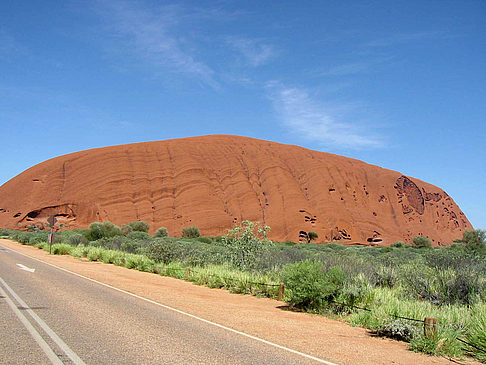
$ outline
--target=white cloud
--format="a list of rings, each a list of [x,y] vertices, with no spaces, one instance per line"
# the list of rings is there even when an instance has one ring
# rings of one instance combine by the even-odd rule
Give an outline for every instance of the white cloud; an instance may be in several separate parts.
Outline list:
[[[227,42],[228,44],[242,54],[245,59],[247,63],[254,67],[262,66],[267,63],[278,54],[274,46],[264,43],[259,40],[252,39],[238,38],[229,38]]]
[[[348,103],[322,104],[312,99],[306,90],[297,88],[289,88],[284,86],[277,82],[269,82],[267,86],[273,105],[281,120],[284,126],[288,127],[291,131],[299,134],[304,138],[318,142],[324,145],[330,145],[338,147],[351,148],[371,148],[379,147],[383,145],[381,138],[373,135],[356,124],[342,120],[352,113],[358,108],[356,104]]]
[[[110,32],[115,39],[121,43],[123,50],[135,55],[136,57],[173,72],[181,73],[187,76],[195,78],[212,87],[217,88],[218,84],[214,77],[214,71],[202,61],[196,59],[195,52],[187,40],[177,34],[177,30],[180,20],[184,18],[181,14],[182,9],[176,6],[165,6],[154,11],[138,7],[134,3],[107,1],[103,1],[101,12]]]

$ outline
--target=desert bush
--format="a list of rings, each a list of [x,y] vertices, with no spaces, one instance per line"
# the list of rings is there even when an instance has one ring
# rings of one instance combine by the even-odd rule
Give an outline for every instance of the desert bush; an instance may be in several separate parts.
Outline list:
[[[335,301],[344,286],[346,277],[344,273],[340,268],[334,267],[325,272],[322,263],[315,261],[306,260],[285,266],[282,271],[282,278],[284,283],[289,290],[289,302],[294,306],[307,310],[318,310],[329,305],[329,303]]]
[[[30,233],[30,237],[28,243],[30,245],[34,245],[38,243],[45,242],[47,242],[48,238],[48,233],[43,231],[37,231]]]
[[[486,231],[484,230],[477,229],[475,230],[467,230],[463,232],[463,238],[454,240],[455,244],[456,243],[464,244],[467,247],[474,248],[480,246],[485,246],[486,244]]]
[[[63,243],[58,243],[60,244],[53,244],[52,247],[52,254],[59,255],[66,255],[70,254],[70,253],[73,248],[71,245]]]
[[[399,248],[403,248],[404,246],[404,242],[402,241],[397,241],[393,243],[392,242],[391,247]]]
[[[184,227],[182,230],[182,237],[187,238],[196,238],[200,236],[200,231],[198,227],[196,226],[191,226],[187,227]]]
[[[121,229],[117,226],[112,223],[107,221],[108,222],[95,222],[90,225],[90,230],[87,232],[86,237],[89,241],[94,241],[98,240],[102,238],[108,238],[122,235]]]
[[[125,262],[124,266],[128,268],[139,270],[139,271],[152,272],[154,271],[154,268],[155,262],[152,260],[143,255],[131,254],[127,254],[125,257]]]
[[[166,237],[168,236],[168,232],[167,228],[163,227],[162,227],[158,229],[157,230],[153,236],[155,238]]]
[[[80,233],[73,233],[68,239],[68,243],[71,245],[76,246],[81,245],[85,245],[89,242],[88,241],[85,236],[84,236]]]
[[[398,273],[396,271],[393,267],[386,266],[376,267],[376,271],[373,271],[371,275],[371,283],[375,286],[385,287],[392,288],[396,285],[399,279]]]
[[[87,257],[90,247],[89,246],[79,245],[74,247],[73,247],[70,253],[72,256],[77,257]]]
[[[417,332],[417,327],[414,326],[397,319],[395,319],[386,321],[383,325],[376,329],[376,334],[379,336],[386,337],[394,339],[401,341],[409,342],[414,336]]]
[[[10,236],[10,232],[11,234],[10,230],[6,229],[0,229],[0,237],[6,237]]]
[[[233,229],[229,230],[227,234],[223,237],[222,244],[228,248],[228,261],[234,266],[240,269],[254,269],[258,258],[261,257],[268,247],[272,245],[272,241],[266,241],[266,233],[269,229],[269,227],[258,226],[258,222],[244,221],[239,225],[235,225]]]
[[[30,243],[30,239],[32,236],[33,235],[29,232],[17,232],[12,236],[13,240],[25,245]]]
[[[86,256],[89,261],[101,261],[104,249],[100,247],[90,247],[88,251]]]
[[[126,226],[131,227],[132,231],[143,232],[148,233],[150,226],[147,222],[143,221],[133,221],[135,222],[131,222]]]
[[[126,235],[126,238],[132,240],[145,240],[150,239],[150,235],[147,233],[143,231],[138,231],[134,230]]]
[[[151,241],[148,245],[145,250],[146,255],[152,260],[166,264],[167,264],[175,260],[177,256],[176,251],[177,253],[177,243],[171,240],[167,239],[158,239]]]
[[[213,243],[213,240],[211,238],[203,236],[201,236],[196,239],[200,242],[201,242],[209,244]]]
[[[420,248],[428,248],[432,247],[432,243],[428,237],[420,236],[418,236],[413,238],[413,243],[415,247]]]

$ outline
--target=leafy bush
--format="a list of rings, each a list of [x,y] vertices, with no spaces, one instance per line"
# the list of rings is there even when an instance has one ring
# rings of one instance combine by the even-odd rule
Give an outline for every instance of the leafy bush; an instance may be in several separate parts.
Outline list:
[[[132,231],[143,232],[147,233],[149,231],[150,227],[150,226],[147,222],[143,221],[136,221],[128,223],[128,226],[131,227]]]
[[[162,237],[166,237],[168,236],[168,232],[167,228],[163,227],[161,227],[154,233],[153,237],[158,238]]]
[[[152,260],[163,263],[167,264],[175,260],[176,256],[177,247],[177,243],[171,240],[163,239],[156,239],[158,240],[151,241],[148,245],[145,251],[148,257]]]
[[[335,301],[344,286],[346,278],[344,273],[340,268],[334,267],[325,272],[322,263],[315,261],[306,260],[285,266],[282,271],[283,282],[290,291],[289,302],[294,306],[307,310],[318,310],[329,305],[329,303]]]
[[[200,231],[198,227],[196,226],[191,226],[187,227],[184,227],[182,230],[182,237],[187,238],[196,238],[200,236]]]
[[[76,246],[81,245],[85,245],[88,243],[88,239],[87,241],[86,237],[79,233],[73,233],[68,239],[68,243],[71,245]]]
[[[392,242],[391,247],[400,248],[404,247],[404,242],[402,241],[397,241],[393,243]]]
[[[428,237],[420,236],[416,236],[418,237],[413,238],[413,243],[415,247],[420,248],[428,248],[432,247],[432,243]]]
[[[89,241],[95,241],[102,238],[108,238],[122,235],[120,228],[112,223],[107,221],[108,222],[95,222],[90,225],[90,230],[87,232],[86,237]]]
[[[266,237],[266,233],[269,229],[269,227],[260,227],[257,222],[243,221],[240,225],[235,225],[234,229],[228,230],[228,234],[223,237],[222,244],[228,248],[229,262],[234,266],[240,269],[250,269],[255,268],[258,258],[261,257],[266,250],[272,243],[271,241],[265,241]]]
[[[480,246],[485,246],[486,244],[486,231],[478,229],[474,230],[467,230],[463,232],[463,238],[454,240],[455,243],[460,243],[472,248]]]

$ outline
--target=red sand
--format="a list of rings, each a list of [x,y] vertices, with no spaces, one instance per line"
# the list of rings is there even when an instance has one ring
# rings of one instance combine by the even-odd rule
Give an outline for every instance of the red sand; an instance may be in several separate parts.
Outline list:
[[[177,236],[185,226],[198,225],[203,235],[221,235],[236,222],[247,220],[263,222],[271,227],[270,239],[299,241],[299,233],[313,231],[319,234],[318,243],[339,240],[344,243],[365,243],[373,240],[378,244],[390,244],[398,240],[409,242],[417,235],[428,235],[435,245],[448,244],[472,227],[465,215],[448,195],[439,188],[416,179],[353,159],[294,146],[236,136],[217,135],[115,146],[78,152],[48,160],[27,170],[0,187],[0,227],[25,228],[33,224],[43,225],[49,215],[56,214],[60,222],[66,224],[66,228],[87,227],[91,222],[109,220],[119,225],[140,219],[148,222],[154,230],[160,227],[167,227],[170,235]]]

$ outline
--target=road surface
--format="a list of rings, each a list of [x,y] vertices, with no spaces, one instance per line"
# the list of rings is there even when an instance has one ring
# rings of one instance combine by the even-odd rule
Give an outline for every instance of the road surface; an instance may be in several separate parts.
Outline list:
[[[0,360],[1,364],[308,364],[329,363],[308,357],[263,342],[167,308],[122,291],[117,290],[28,257],[0,245]]]

